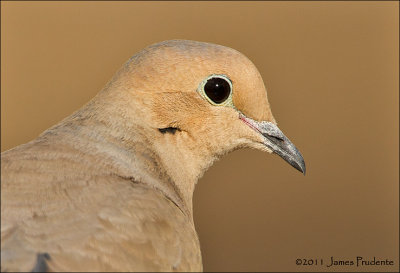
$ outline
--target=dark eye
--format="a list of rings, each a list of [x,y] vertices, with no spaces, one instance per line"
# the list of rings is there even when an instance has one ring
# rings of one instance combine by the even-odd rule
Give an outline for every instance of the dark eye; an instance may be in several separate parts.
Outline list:
[[[222,103],[227,100],[231,92],[231,85],[225,79],[217,77],[213,77],[213,78],[208,79],[205,85],[204,86],[204,91],[208,98],[214,102],[214,103],[218,104]]]

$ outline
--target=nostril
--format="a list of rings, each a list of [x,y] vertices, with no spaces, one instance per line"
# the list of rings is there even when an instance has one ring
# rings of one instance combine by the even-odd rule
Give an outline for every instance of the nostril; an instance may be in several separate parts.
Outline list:
[[[279,146],[285,145],[284,144],[285,140],[284,139],[277,136],[270,135],[266,134],[263,134],[263,136],[273,143]]]
[[[276,136],[269,136],[279,141],[282,141],[283,143],[284,139],[283,138]]]
[[[265,134],[262,135],[275,143],[280,143],[284,142],[284,139],[280,137],[268,134],[263,133]]]

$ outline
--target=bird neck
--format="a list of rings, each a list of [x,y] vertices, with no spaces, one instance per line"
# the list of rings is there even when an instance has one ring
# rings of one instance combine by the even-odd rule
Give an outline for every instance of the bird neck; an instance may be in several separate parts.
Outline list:
[[[128,123],[124,117],[126,113],[116,111],[114,106],[112,113],[106,104],[100,105],[94,100],[61,122],[45,132],[42,137],[62,139],[63,144],[68,144],[79,150],[84,154],[90,156],[95,156],[100,161],[88,162],[92,171],[94,167],[101,173],[107,172],[108,175],[116,175],[126,180],[148,185],[148,187],[159,191],[171,201],[186,215],[193,221],[192,198],[195,184],[205,168],[204,164],[196,164],[195,155],[179,148],[173,143],[172,135],[163,135],[155,128],[146,128],[133,120]],[[139,115],[136,120],[143,121]]]

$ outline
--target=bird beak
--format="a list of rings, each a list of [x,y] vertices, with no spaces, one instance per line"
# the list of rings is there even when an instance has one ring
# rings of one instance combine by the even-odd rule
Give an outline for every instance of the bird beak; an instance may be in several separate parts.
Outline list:
[[[291,165],[305,175],[306,171],[306,168],[304,160],[301,154],[294,145],[282,132],[274,123],[265,121],[258,122],[245,116],[241,113],[238,117],[250,127],[261,134],[264,138],[263,144],[281,157]]]

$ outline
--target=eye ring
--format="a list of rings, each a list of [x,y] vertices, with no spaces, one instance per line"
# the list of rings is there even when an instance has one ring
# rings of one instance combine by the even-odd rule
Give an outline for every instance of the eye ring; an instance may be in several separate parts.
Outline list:
[[[217,106],[233,106],[232,97],[233,92],[233,88],[231,80],[225,75],[217,74],[212,74],[203,80],[200,84],[198,90],[201,95],[211,104]]]

